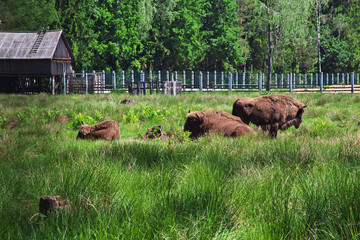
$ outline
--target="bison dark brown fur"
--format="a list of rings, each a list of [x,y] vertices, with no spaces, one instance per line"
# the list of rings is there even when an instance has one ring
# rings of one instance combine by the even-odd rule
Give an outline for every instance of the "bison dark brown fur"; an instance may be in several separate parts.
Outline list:
[[[77,137],[77,139],[93,139],[91,140],[102,139],[109,140],[120,139],[120,127],[118,122],[111,120],[107,120],[94,125],[83,124],[79,130]]]
[[[247,124],[252,123],[263,128],[263,130],[269,130],[272,136],[275,137],[277,136],[278,129],[285,130],[291,126],[295,126],[295,128],[300,128],[299,127],[302,122],[302,116],[304,112],[304,108],[308,105],[305,105],[296,99],[283,95],[265,95],[265,96],[253,98],[248,97],[238,98],[233,105],[233,109],[232,114],[241,118],[243,122]]]
[[[193,111],[188,114],[186,122],[184,126],[184,131],[188,131],[191,132],[190,137],[194,139],[199,137],[205,134],[210,132],[214,132],[224,134],[224,136],[237,137],[241,136],[243,134],[255,134],[252,128],[242,122],[240,118],[219,110],[210,109],[206,109],[201,111]]]

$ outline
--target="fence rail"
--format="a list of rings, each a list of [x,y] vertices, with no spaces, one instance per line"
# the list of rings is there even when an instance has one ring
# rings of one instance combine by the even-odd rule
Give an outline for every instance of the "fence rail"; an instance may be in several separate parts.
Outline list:
[[[60,92],[67,93],[109,93],[116,90],[120,90],[129,91],[129,86],[138,83],[145,83],[155,90],[154,92],[163,92],[164,82],[181,82],[182,91],[237,91],[242,92],[261,91],[266,90],[267,74],[263,73],[231,73],[219,72],[197,71],[114,71],[110,72],[100,71],[83,72],[75,72],[67,75],[63,74],[60,84]],[[271,74],[270,90],[276,92],[352,92],[360,92],[359,77],[359,73],[326,73],[296,74],[292,73],[284,74],[277,74]]]

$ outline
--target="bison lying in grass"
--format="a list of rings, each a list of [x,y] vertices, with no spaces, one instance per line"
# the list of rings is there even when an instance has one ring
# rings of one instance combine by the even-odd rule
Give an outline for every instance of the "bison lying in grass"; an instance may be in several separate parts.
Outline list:
[[[255,134],[252,128],[242,122],[240,118],[219,110],[210,109],[206,109],[201,111],[193,111],[188,114],[186,122],[184,126],[184,131],[192,132],[190,136],[192,139],[197,138],[209,132],[214,132],[224,134],[224,136],[237,137],[241,136],[243,134]]]
[[[109,140],[120,139],[120,128],[119,124],[115,121],[111,120],[107,120],[100,123],[93,125],[83,124],[79,130],[77,137],[77,139],[93,139],[91,140],[102,139]]]
[[[294,125],[297,130],[302,122],[302,116],[304,112],[305,107],[307,106],[295,99],[284,95],[267,95],[260,97],[252,98],[248,97],[238,98],[233,105],[233,109],[232,114],[241,118],[244,123],[249,124],[250,122],[258,126],[261,126],[263,130],[269,130],[271,135],[276,138],[278,129],[285,130],[290,127]]]

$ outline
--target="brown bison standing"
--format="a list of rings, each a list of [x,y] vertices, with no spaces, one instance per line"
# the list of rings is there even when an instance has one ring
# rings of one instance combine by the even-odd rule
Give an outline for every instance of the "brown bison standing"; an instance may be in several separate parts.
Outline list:
[[[295,99],[284,95],[267,95],[262,97],[250,98],[248,97],[238,98],[233,105],[233,109],[232,114],[241,118],[244,123],[249,124],[250,122],[258,126],[261,126],[263,130],[270,130],[271,135],[276,138],[278,129],[285,130],[290,127],[294,125],[297,130],[302,122],[302,116],[304,112],[304,108],[307,106]]]
[[[255,134],[252,128],[242,122],[240,118],[219,110],[210,109],[206,109],[201,111],[193,111],[188,114],[186,122],[184,126],[184,131],[188,131],[191,132],[190,137],[194,139],[199,137],[209,132],[213,132],[222,133],[226,136],[237,137],[243,134]]]
[[[120,139],[120,129],[119,125],[120,124],[115,121],[111,120],[107,120],[94,125],[83,124],[79,130],[77,137],[77,139],[85,139],[87,138],[95,140],[96,139],[102,139],[109,140]]]

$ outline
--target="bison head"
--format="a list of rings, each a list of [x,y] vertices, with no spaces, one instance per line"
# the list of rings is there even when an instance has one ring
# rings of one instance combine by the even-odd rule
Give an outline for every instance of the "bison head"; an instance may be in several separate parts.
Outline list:
[[[195,138],[201,135],[202,133],[202,131],[201,126],[203,122],[203,118],[199,115],[202,113],[196,112],[190,112],[187,117],[186,123],[185,123],[184,127],[184,131],[188,131],[191,132],[190,138]]]
[[[79,130],[77,137],[78,140],[79,138],[82,139],[86,138],[88,134],[89,135],[91,132],[91,125],[86,124],[83,122],[82,121],[82,125],[80,129]]]
[[[302,122],[302,118],[304,111],[304,110],[307,106],[309,104],[307,104],[305,105],[301,108],[300,107],[297,113],[296,118],[298,121],[295,122],[294,125],[297,130]]]

